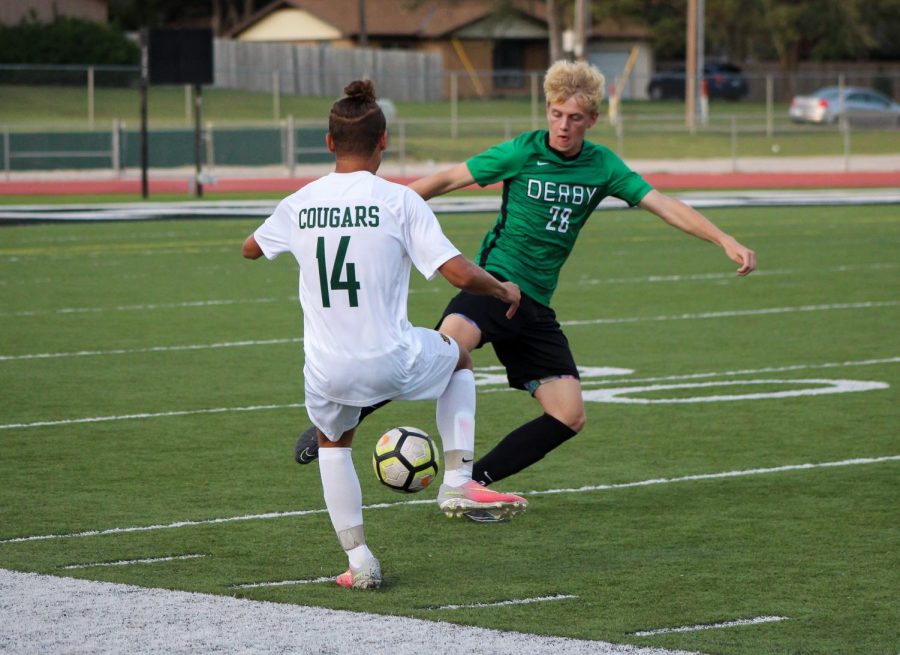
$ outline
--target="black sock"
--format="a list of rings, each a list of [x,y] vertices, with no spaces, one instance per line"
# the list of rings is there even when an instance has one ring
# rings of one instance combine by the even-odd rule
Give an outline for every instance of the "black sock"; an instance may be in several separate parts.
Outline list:
[[[514,474],[540,460],[548,453],[576,434],[574,430],[550,415],[543,415],[521,426],[507,435],[488,453],[475,462],[473,469],[473,479],[485,485],[501,480]]]
[[[372,406],[365,407],[361,408],[359,423],[360,423],[368,416],[373,413],[378,409],[391,402],[390,399],[379,402]]]

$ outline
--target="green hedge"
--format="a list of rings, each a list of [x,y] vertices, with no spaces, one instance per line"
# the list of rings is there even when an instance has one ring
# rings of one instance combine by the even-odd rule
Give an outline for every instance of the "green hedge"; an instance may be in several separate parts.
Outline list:
[[[75,18],[59,17],[50,23],[40,23],[32,17],[14,26],[0,26],[0,64],[115,65],[137,65],[140,61],[140,51],[138,46],[127,38],[122,32],[111,26]]]

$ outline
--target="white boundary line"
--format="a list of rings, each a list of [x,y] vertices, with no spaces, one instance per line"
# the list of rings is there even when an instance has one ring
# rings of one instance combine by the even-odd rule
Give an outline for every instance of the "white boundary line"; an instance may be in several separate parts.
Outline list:
[[[304,403],[290,403],[277,405],[264,405],[240,407],[213,408],[192,410],[180,410],[152,413],[142,413],[126,415],[93,417],[34,422],[30,423],[10,424],[0,425],[0,430],[55,426],[77,424],[154,418],[236,412],[244,412],[293,408],[304,408]]]
[[[768,315],[788,313],[890,307],[900,305],[900,301],[868,301],[856,303],[847,303],[754,309],[697,313],[693,314],[608,318],[562,321],[561,326],[574,326],[691,320],[757,315]],[[8,361],[62,357],[113,355],[186,350],[198,350],[209,348],[241,347],[259,345],[273,345],[300,342],[302,338],[282,338],[263,340],[246,340],[231,342],[177,346],[153,346],[144,348],[128,349],[93,350],[52,353],[43,353],[8,355],[0,355],[0,361]]]
[[[568,594],[556,594],[558,595],[519,599],[515,599],[493,602],[466,604],[455,605],[455,604],[426,608],[430,611],[495,607],[528,604],[543,602],[577,599],[579,596]]]
[[[702,624],[672,628],[665,628],[642,631],[631,633],[635,636],[651,636],[663,634],[679,633],[715,629],[727,628],[739,626],[754,625],[765,623],[778,622],[788,620],[788,617],[774,616],[760,616],[749,619],[741,619],[712,624]]]
[[[584,286],[592,286],[612,284],[652,283],[719,280],[723,279],[736,281],[740,279],[732,272],[717,272],[712,273],[656,275],[615,278],[588,278],[579,280],[578,284]],[[893,269],[897,268],[900,264],[887,262],[861,265],[839,265],[823,269],[820,273],[840,273],[860,271]],[[806,273],[807,271],[795,269],[765,269],[754,271],[753,277],[770,276],[795,275]]]
[[[334,575],[333,576],[322,577],[310,579],[286,580],[281,581],[267,582],[236,584],[229,585],[230,589],[248,589],[269,587],[290,586],[295,585],[312,584],[333,583],[335,579]]]
[[[278,298],[254,298],[250,299],[232,299],[189,301],[174,303],[165,303],[126,305],[119,305],[111,307],[60,308],[55,310],[23,310],[12,312],[0,312],[0,317],[24,317],[51,314],[64,315],[90,313],[101,313],[111,311],[143,311],[161,309],[194,308],[202,308],[214,306],[226,306],[244,304],[258,304],[279,302]]]
[[[632,488],[693,481],[731,478],[765,474],[810,470],[814,469],[873,464],[896,461],[900,461],[900,455],[869,458],[860,458],[820,463],[811,463],[742,470],[729,471],[717,473],[690,475],[673,478],[661,478],[625,483],[620,483],[604,485],[590,485],[574,488],[568,488],[522,492],[529,495],[545,495],[567,493],[574,493]]]
[[[820,364],[806,364],[727,371],[641,378],[631,378],[620,376],[606,380],[597,380],[583,379],[582,384],[589,393],[590,387],[607,384],[626,384],[654,382],[688,380],[704,378],[779,372],[799,371],[809,369],[822,369],[855,366],[866,366],[900,362],[900,357],[885,358],[845,362],[835,362]],[[9,424],[0,424],[0,430],[17,429],[127,420],[146,419],[203,414],[273,410],[305,407],[301,402],[292,404],[213,408],[193,410],[175,410],[162,412],[65,419]],[[480,389],[481,393],[509,392],[514,390],[507,387]],[[497,367],[478,368],[475,372],[491,370]],[[477,386],[489,386],[479,384],[476,380]]]
[[[802,364],[777,367],[768,367],[756,369],[740,369],[728,371],[650,377],[640,378],[620,377],[604,380],[582,380],[583,386],[591,386],[605,384],[611,384],[680,381],[713,377],[721,377],[741,375],[750,375],[799,371],[813,369],[824,369],[857,366],[865,366],[896,363],[900,363],[900,356],[885,358],[839,362],[832,362],[820,364]]]
[[[89,350],[51,353],[40,353],[16,355],[0,355],[0,361],[14,361],[36,359],[46,359],[76,357],[118,355],[166,352],[186,351],[255,346],[262,346],[300,343],[304,340],[299,337],[290,338],[259,340],[251,340],[205,344],[196,344],[169,346],[157,346],[127,349]]]
[[[792,379],[783,380],[775,379],[735,379],[719,381],[691,382],[676,384],[661,384],[590,389],[583,392],[585,401],[594,402],[632,404],[685,404],[709,402],[740,401],[860,392],[886,389],[891,386],[885,382],[834,379]],[[806,388],[750,393],[706,395],[689,397],[671,397],[656,398],[634,397],[634,394],[640,394],[681,389],[705,389],[717,387],[741,387],[754,385],[777,386],[805,385]]]
[[[136,564],[150,564],[163,562],[198,559],[207,557],[207,554],[188,554],[190,555],[173,556],[115,561],[66,565],[58,568],[65,570],[81,569],[99,567],[126,566]]]
[[[864,309],[895,306],[900,305],[900,301],[891,300],[889,301],[869,301],[853,303],[844,303],[755,309],[707,312],[692,314],[648,316],[644,317],[627,317],[602,319],[592,319],[561,321],[562,326],[575,326],[609,324],[632,323],[650,321],[667,321],[724,318],[743,316],[782,314],[786,313],[857,309]]]
[[[706,480],[721,479],[797,471],[873,464],[900,461],[900,455],[849,459],[829,462],[786,465],[775,467],[728,471],[715,473],[689,475],[673,478],[657,478],[634,482],[598,485],[588,485],[580,487],[520,492],[529,495],[543,495],[602,491]],[[73,533],[38,535],[9,538],[0,540],[0,544],[112,535],[234,522],[295,517],[326,513],[325,508],[284,512],[276,512],[188,521],[182,521],[165,524],[83,531]],[[363,510],[383,509],[405,506],[429,504],[435,503],[433,499],[424,499],[365,505]]]
[[[0,220],[44,220],[67,221],[143,220],[165,218],[185,219],[206,217],[215,218],[264,218],[270,214],[275,206],[275,202],[246,200],[233,202],[151,203],[104,203],[100,204],[78,203],[54,205],[43,204],[25,205],[10,205],[0,209]],[[890,187],[873,189],[813,190],[767,190],[763,193],[755,193],[749,190],[677,193],[672,195],[695,208],[755,207],[892,204],[900,202],[900,193]],[[479,196],[449,196],[431,199],[427,202],[435,213],[460,213],[495,212],[500,208],[501,198],[495,194]],[[627,204],[616,198],[608,197],[601,202],[596,211],[627,209]]]

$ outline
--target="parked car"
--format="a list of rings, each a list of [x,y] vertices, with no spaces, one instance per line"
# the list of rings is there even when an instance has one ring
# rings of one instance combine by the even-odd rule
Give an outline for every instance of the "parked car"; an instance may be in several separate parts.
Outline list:
[[[791,121],[826,124],[835,123],[844,115],[850,123],[877,126],[900,126],[900,105],[884,95],[872,89],[860,87],[844,87],[842,100],[840,87],[834,86],[822,88],[810,95],[798,95],[793,98],[789,111]]]
[[[748,86],[741,70],[738,66],[728,63],[719,63],[709,62],[704,65],[704,79],[707,84],[707,91],[709,99],[716,99],[739,100],[748,94]],[[685,95],[685,70],[683,66],[674,70],[656,73],[651,79],[648,85],[648,94],[651,99],[658,100],[674,98],[683,99]]]

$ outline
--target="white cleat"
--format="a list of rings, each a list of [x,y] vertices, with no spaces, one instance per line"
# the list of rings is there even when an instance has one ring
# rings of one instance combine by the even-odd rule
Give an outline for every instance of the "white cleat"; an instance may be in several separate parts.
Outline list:
[[[347,588],[366,589],[376,589],[380,587],[382,583],[382,575],[379,561],[373,558],[362,567],[357,569],[351,566],[347,571],[337,576],[336,581],[337,585]]]
[[[441,510],[449,517],[459,517],[474,511],[478,512],[473,520],[478,521],[480,516],[484,519],[480,522],[500,522],[525,511],[527,507],[527,500],[521,496],[494,491],[472,480],[458,487],[451,487],[442,483],[438,496],[438,503]],[[484,520],[488,515],[490,519]]]

